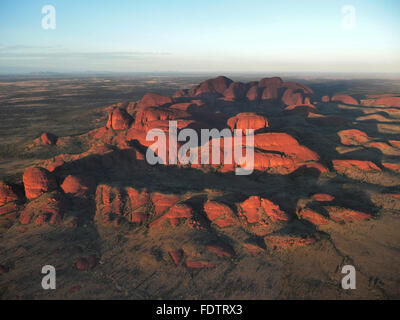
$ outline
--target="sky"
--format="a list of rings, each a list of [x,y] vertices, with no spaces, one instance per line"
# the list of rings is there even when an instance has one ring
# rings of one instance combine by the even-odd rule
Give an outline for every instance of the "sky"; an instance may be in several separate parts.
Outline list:
[[[0,73],[31,72],[214,72],[297,72],[400,73],[400,0],[279,0],[144,0],[0,0]],[[41,21],[49,22],[47,12],[42,13],[42,9],[46,4],[55,8],[55,29],[44,29]],[[351,9],[343,11],[345,6]]]

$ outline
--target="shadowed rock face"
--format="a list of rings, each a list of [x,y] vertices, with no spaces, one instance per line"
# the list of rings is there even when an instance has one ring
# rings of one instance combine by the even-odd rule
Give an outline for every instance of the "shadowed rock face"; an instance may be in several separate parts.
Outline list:
[[[70,194],[78,197],[87,195],[93,192],[93,187],[94,183],[93,179],[89,179],[81,177],[77,177],[72,175],[70,175],[65,178],[63,182],[60,186],[64,193],[66,194]]]
[[[21,200],[21,196],[14,186],[12,186],[2,181],[0,181],[0,207],[12,202],[16,201]]]
[[[239,82],[232,82],[228,88],[223,92],[224,99],[227,101],[243,101],[245,98],[247,92],[248,86],[249,85]]]
[[[173,99],[169,97],[161,95],[154,93],[147,93],[138,104],[138,108],[141,108],[154,107],[167,105],[173,102]]]
[[[354,129],[352,130],[343,130],[339,132],[338,133],[339,136],[341,140],[341,143],[345,145],[359,145],[369,141],[369,137],[366,133],[359,130]]]
[[[125,109],[122,109],[118,108],[114,110],[113,110],[109,113],[108,120],[106,127],[109,129],[120,130],[124,130],[129,128],[132,121],[132,120],[131,116],[127,113]]]
[[[97,232],[106,232],[131,239],[134,244],[128,249],[137,252],[135,263],[148,273],[154,260],[155,270],[167,273],[175,268],[187,272],[204,272],[209,277],[208,269],[231,268],[233,261],[245,259],[246,266],[257,265],[255,274],[265,267],[266,254],[269,262],[281,255],[298,260],[298,255],[312,257],[328,252],[341,263],[344,258],[332,241],[348,237],[346,229],[361,230],[379,216],[378,198],[391,199],[381,203],[391,210],[400,210],[399,195],[396,188],[400,185],[399,172],[400,138],[396,135],[378,137],[378,129],[370,130],[370,124],[354,119],[358,116],[353,109],[359,102],[351,96],[336,95],[323,97],[321,102],[315,101],[312,88],[275,77],[247,83],[235,82],[225,77],[218,77],[201,83],[190,89],[179,90],[171,97],[150,93],[138,101],[120,103],[109,107],[107,125],[69,140],[61,136],[55,148],[78,142],[88,146],[87,151],[79,154],[62,153],[26,170],[22,178],[26,199],[11,185],[0,182],[0,226],[10,231],[23,226],[24,230],[43,226],[79,230],[88,224]],[[164,164],[150,166],[146,161],[146,153],[154,142],[145,140],[149,130],[157,127],[166,133],[168,150],[170,141],[169,121],[176,121],[178,133],[186,127],[198,132],[202,129],[254,129],[254,174],[244,177],[235,176],[236,164],[168,164],[169,154],[164,155]],[[73,270],[84,271],[101,268],[104,262],[99,249],[98,255],[80,252],[72,261]],[[223,162],[225,144],[247,146],[247,135],[241,141],[223,137],[206,141],[203,147],[219,144],[218,153]],[[108,246],[123,249],[123,240]],[[202,145],[194,148],[200,160]],[[381,97],[369,97],[375,102]],[[161,158],[159,150],[153,150]],[[72,236],[79,239],[78,232]]]

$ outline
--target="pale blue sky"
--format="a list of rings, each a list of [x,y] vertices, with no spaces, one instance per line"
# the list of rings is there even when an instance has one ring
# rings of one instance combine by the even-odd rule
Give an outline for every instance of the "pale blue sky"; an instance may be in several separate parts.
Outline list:
[[[280,0],[204,0],[200,1],[180,0],[80,0],[0,0],[0,73],[16,71],[110,71],[151,72],[155,71],[206,72],[315,72],[400,72],[400,0],[324,0]],[[49,3],[56,8],[56,30],[44,30],[41,25],[42,15],[41,8]],[[342,28],[343,14],[341,10],[344,5],[353,5],[356,10],[356,23],[353,29]]]

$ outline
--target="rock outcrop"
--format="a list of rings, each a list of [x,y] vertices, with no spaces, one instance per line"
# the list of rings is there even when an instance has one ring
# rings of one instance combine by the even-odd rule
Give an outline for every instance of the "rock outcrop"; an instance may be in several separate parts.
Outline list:
[[[131,116],[127,113],[125,109],[118,108],[114,110],[112,110],[109,114],[108,121],[106,126],[107,128],[111,128],[115,130],[125,130],[129,128],[132,122],[132,120]]]
[[[55,190],[57,187],[56,179],[54,177],[50,172],[43,168],[37,167],[31,167],[26,170],[23,176],[23,181],[25,189],[25,192],[27,199],[34,199],[38,197],[44,193]]]
[[[351,146],[352,145],[361,145],[369,141],[370,139],[366,133],[356,129],[352,129],[350,130],[343,130],[339,132],[338,133],[339,136],[342,144]]]
[[[241,113],[233,117],[228,120],[227,125],[231,128],[232,132],[234,130],[242,130],[244,135],[245,133],[246,135],[246,130],[254,130],[254,132],[267,128],[268,128],[268,121],[266,117],[252,113]]]
[[[155,107],[168,105],[173,103],[173,99],[169,97],[154,93],[146,93],[138,104],[138,109],[150,107]]]

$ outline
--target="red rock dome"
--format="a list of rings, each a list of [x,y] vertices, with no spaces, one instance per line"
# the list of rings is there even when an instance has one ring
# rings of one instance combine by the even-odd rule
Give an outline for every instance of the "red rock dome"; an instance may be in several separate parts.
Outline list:
[[[141,108],[154,107],[161,106],[173,103],[173,99],[170,97],[154,93],[148,93],[143,96],[143,97],[141,101],[139,102],[138,107]]]
[[[118,108],[116,109],[115,109],[109,113],[108,121],[106,126],[107,128],[111,128],[115,130],[125,130],[129,128],[131,123],[132,123],[132,119],[130,115],[123,109]]]
[[[49,171],[43,168],[37,167],[31,167],[26,170],[23,176],[23,181],[25,189],[26,197],[29,199],[34,199],[38,197],[44,193],[55,190],[57,186],[55,179]]]
[[[71,194],[77,196],[83,196],[87,194],[91,191],[93,190],[93,183],[89,179],[85,179],[71,175],[70,175],[66,177],[61,185],[61,189],[67,194]]]
[[[256,113],[241,113],[231,118],[227,121],[228,126],[233,130],[237,129],[238,130],[254,129],[254,131],[261,129],[267,128],[269,126],[267,118],[261,115],[257,115]]]

